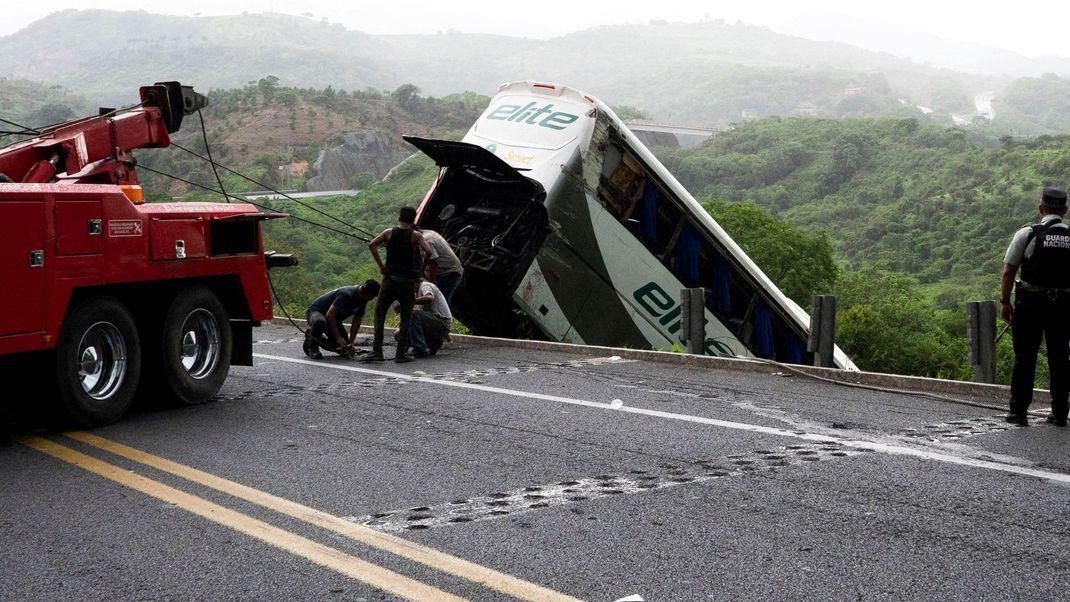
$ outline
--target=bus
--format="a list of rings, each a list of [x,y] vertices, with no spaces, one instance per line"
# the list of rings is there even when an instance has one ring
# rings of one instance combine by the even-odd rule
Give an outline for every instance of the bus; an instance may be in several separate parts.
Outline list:
[[[682,333],[680,290],[699,287],[705,288],[705,355],[765,358],[787,363],[813,364],[813,354],[806,349],[811,321],[806,311],[786,297],[611,110],[597,98],[565,86],[527,81],[504,83],[461,142],[404,137],[441,168],[418,210],[417,226],[439,232],[452,244],[466,271],[451,303],[454,315],[474,333],[489,336],[544,339],[579,344],[669,350],[680,343]],[[841,369],[858,370],[842,350],[835,348],[834,363]]]

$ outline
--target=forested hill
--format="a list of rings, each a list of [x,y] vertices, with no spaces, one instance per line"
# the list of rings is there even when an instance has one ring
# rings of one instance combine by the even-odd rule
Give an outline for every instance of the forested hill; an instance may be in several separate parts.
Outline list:
[[[90,103],[83,97],[59,85],[49,85],[27,80],[1,80],[0,85],[0,117],[27,127],[37,127],[49,125],[91,113]],[[14,126],[4,123],[0,130],[11,130]],[[0,135],[0,144],[10,141]]]
[[[366,144],[358,151],[368,172],[355,171],[344,188],[364,188],[379,179],[403,158],[417,151],[400,138],[404,134],[436,138],[460,138],[490,100],[472,93],[433,98],[421,96],[415,87],[404,85],[386,94],[373,89],[351,93],[333,89],[300,89],[280,85],[277,79],[269,76],[243,88],[210,91],[208,107],[202,111],[207,136],[215,160],[269,186],[301,189],[304,182],[315,174],[312,168],[323,150],[338,147],[348,133],[363,134]],[[163,149],[143,149],[136,152],[140,164],[214,189],[218,187],[210,164],[175,147]],[[190,192],[190,185],[142,169],[140,176],[151,198],[158,200]],[[197,114],[186,118],[180,131],[172,136],[172,141],[205,155],[205,145]],[[223,182],[230,193],[264,189],[223,170]]]
[[[972,114],[974,93],[998,89],[1009,80],[942,71],[904,59],[836,43],[811,41],[748,25],[713,22],[605,26],[547,40],[446,32],[439,35],[374,36],[321,20],[275,14],[248,14],[220,17],[176,17],[137,12],[83,11],[67,10],[49,16],[16,33],[0,38],[0,77],[27,78],[63,85],[98,102],[112,105],[134,100],[137,86],[169,78],[205,88],[235,88],[270,74],[290,86],[358,90],[370,88],[391,90],[410,82],[428,94],[441,95],[470,90],[490,95],[501,82],[523,79],[551,81],[579,88],[611,104],[639,106],[657,118],[681,123],[724,125],[752,116],[804,114],[821,116],[878,115],[899,112],[919,114],[918,104],[934,109],[934,115],[950,123],[950,112]]]
[[[860,120],[767,119],[721,133],[696,149],[658,151],[666,166],[700,199],[750,200],[793,224],[827,232],[838,255],[851,270],[866,265],[912,274],[922,282],[971,287],[986,294],[994,287],[1007,243],[1015,228],[1035,217],[1041,186],[1049,184],[1065,185],[1070,177],[1070,140],[1067,136],[994,141],[961,129],[922,125],[912,119]]]

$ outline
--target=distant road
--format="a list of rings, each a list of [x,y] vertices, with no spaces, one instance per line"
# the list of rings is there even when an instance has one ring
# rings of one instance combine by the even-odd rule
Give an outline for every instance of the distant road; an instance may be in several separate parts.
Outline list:
[[[992,102],[995,96],[995,92],[983,92],[974,97],[977,114],[990,120],[994,119],[995,113]]]
[[[687,148],[699,145],[718,131],[707,128],[701,128],[663,124],[629,122],[625,125],[648,145],[655,145],[664,144],[658,135],[670,135],[675,138],[679,146]],[[648,134],[648,139],[644,139],[644,134]]]
[[[240,193],[240,196],[252,200],[282,200],[288,197],[298,199],[331,196],[355,196],[359,194],[360,190],[351,189],[349,190],[338,190],[311,192],[287,192],[285,196],[278,193],[268,191],[245,193]]]

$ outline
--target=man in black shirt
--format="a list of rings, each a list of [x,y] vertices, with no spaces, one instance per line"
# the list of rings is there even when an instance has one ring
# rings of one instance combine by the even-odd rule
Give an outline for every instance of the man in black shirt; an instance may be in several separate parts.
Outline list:
[[[311,359],[321,359],[320,346],[342,355],[351,355],[352,350],[368,301],[375,298],[381,289],[377,281],[369,279],[362,285],[343,287],[325,293],[312,302],[307,311],[306,316],[309,327],[303,347],[305,354]],[[348,337],[346,337],[343,321],[351,316],[353,317],[352,324]]]
[[[397,351],[394,360],[399,363],[411,361],[413,357],[405,352],[409,345],[409,323],[414,304],[417,280],[424,271],[431,254],[431,248],[414,226],[417,211],[412,207],[402,207],[399,211],[397,227],[384,230],[368,243],[373,258],[384,276],[383,285],[377,301],[375,312],[375,328],[372,353],[365,357],[363,361],[384,361],[382,347],[385,318],[391,304],[396,301],[399,305],[400,323]],[[385,243],[387,247],[385,266],[379,254],[378,247]]]

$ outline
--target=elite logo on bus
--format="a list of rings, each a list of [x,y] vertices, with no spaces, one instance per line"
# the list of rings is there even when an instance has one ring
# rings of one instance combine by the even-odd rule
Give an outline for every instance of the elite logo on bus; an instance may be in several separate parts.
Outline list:
[[[667,328],[669,338],[679,332],[682,326],[681,318],[682,306],[660,286],[654,282],[650,282],[633,292],[633,297],[648,314],[657,320],[660,325]],[[735,355],[730,347],[722,342],[715,339],[704,339],[704,351],[706,355],[717,356],[731,356]],[[704,323],[708,323],[709,319],[704,317]]]
[[[500,120],[539,126],[557,130],[562,130],[578,119],[579,116],[561,111],[554,111],[554,104],[550,103],[538,109],[534,108],[537,103],[531,102],[526,105],[501,105],[492,110],[485,118],[489,120]]]

